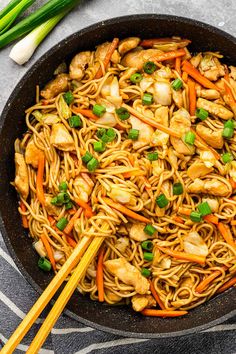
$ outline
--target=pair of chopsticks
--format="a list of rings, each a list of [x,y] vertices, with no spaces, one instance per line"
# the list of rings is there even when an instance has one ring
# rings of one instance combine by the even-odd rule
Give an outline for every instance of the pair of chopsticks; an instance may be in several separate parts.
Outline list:
[[[85,274],[88,267],[96,255],[100,247],[104,240],[104,237],[96,237],[92,238],[88,236],[84,236],[76,247],[73,252],[36,302],[2,349],[0,354],[9,354],[13,352],[39,316],[71,271],[77,265],[70,278],[40,328],[29,347],[26,353],[29,354],[33,354],[37,353],[45,341],[52,328],[72,295],[81,279]],[[104,231],[109,229],[108,223],[104,222],[101,228]],[[90,232],[95,230],[90,229]]]

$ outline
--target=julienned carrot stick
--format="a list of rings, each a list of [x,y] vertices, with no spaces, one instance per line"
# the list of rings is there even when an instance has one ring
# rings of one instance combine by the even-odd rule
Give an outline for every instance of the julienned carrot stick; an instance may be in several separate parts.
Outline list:
[[[155,55],[156,56],[152,56],[149,60],[156,62],[159,62],[167,60],[174,59],[178,57],[182,57],[182,56],[186,55],[186,51],[182,48],[180,49],[179,49],[164,53]]]
[[[176,317],[185,315],[189,312],[186,311],[184,311],[176,310],[177,311],[169,310],[171,311],[165,310],[147,309],[145,309],[140,312],[145,316],[158,317]]]
[[[69,221],[67,225],[63,231],[65,232],[63,233],[69,234],[72,230],[74,226],[75,221],[79,218],[82,212],[82,208],[79,208]]]
[[[182,79],[186,84],[188,79],[188,74],[185,72],[183,72],[182,75]]]
[[[205,142],[197,133],[193,128],[189,129],[194,133],[196,138],[195,141],[196,143],[200,143],[207,149],[212,152],[212,153],[217,160],[219,160],[221,156],[220,155],[220,154]]]
[[[54,225],[55,224],[55,220],[52,216],[48,215],[47,217],[50,223],[50,224]]]
[[[217,226],[222,236],[226,242],[227,243],[233,248],[236,250],[236,243],[234,241],[233,237],[229,228],[224,224],[220,222],[219,222]]]
[[[190,216],[190,215],[192,211],[191,209],[185,208],[183,207],[179,207],[178,212],[179,213],[183,215]]]
[[[229,181],[233,189],[236,189],[236,182],[231,178],[230,177]]]
[[[75,240],[71,237],[67,235],[66,234],[66,239],[69,244],[72,248],[75,248],[77,244]]]
[[[232,278],[220,287],[217,291],[217,293],[221,293],[228,289],[229,288],[236,284],[236,276]]]
[[[216,270],[214,271],[204,279],[200,282],[196,288],[196,292],[201,293],[202,293],[211,282],[220,275],[222,274],[222,271],[218,270]],[[227,267],[225,266],[221,268],[223,269],[221,270],[227,270]]]
[[[138,214],[127,208],[121,204],[116,202],[114,202],[110,199],[105,197],[104,199],[103,197],[104,202],[110,206],[111,207],[132,218],[145,223],[150,223],[150,220],[143,216]]]
[[[142,40],[140,44],[139,45],[143,47],[151,47],[156,44],[160,44],[177,43],[181,43],[185,45],[186,47],[190,42],[191,44],[191,41],[187,39],[183,39],[171,38],[167,37],[169,38],[158,38],[146,39]]]
[[[175,216],[174,215],[173,220],[179,223],[184,224],[184,220],[180,217],[179,216]]]
[[[56,264],[53,253],[51,246],[45,234],[43,232],[40,236],[41,239],[43,243],[47,253],[49,259],[51,263],[54,270],[56,270]]]
[[[81,114],[87,118],[94,120],[96,120],[99,118],[89,109],[82,109],[75,107],[73,107],[73,109],[76,113],[80,113]]]
[[[181,74],[181,58],[179,57],[178,56],[175,60],[175,69],[179,74],[180,76]]]
[[[86,215],[86,217],[92,217],[94,215],[92,209],[89,204],[80,199],[76,198],[75,201],[78,205],[84,209],[85,209]]]
[[[205,264],[205,258],[206,257],[193,254],[182,252],[176,251],[166,248],[158,246],[159,249],[164,253],[169,255],[174,258],[187,261],[190,262],[197,263],[203,265]]]
[[[43,205],[45,204],[45,199],[43,187],[43,179],[44,169],[45,159],[44,155],[39,155],[38,162],[38,167],[36,179],[36,191],[37,197],[40,203]]]
[[[112,55],[117,47],[119,43],[119,38],[114,38],[107,52],[103,61],[104,69],[106,69],[111,59]],[[102,77],[103,73],[102,68],[100,67],[97,72],[94,78],[94,79],[98,79]]]
[[[186,72],[193,78],[203,86],[207,88],[212,89],[219,91],[220,89],[213,83],[202,75],[191,63],[186,60],[183,63],[182,70]]]
[[[123,173],[124,178],[129,178],[135,176],[141,176],[145,175],[145,171],[142,171],[138,170],[140,171],[135,171],[127,172]]]
[[[187,82],[188,83],[189,93],[189,111],[191,116],[193,116],[195,115],[196,107],[196,95],[195,82],[189,78]]]
[[[97,269],[96,276],[96,280],[98,292],[98,298],[99,302],[104,302],[104,288],[103,271],[103,264],[104,252],[104,248],[102,247],[98,255]]]
[[[155,289],[153,282],[150,279],[149,283],[150,281],[150,290],[154,298],[162,310],[165,310],[165,307],[160,298],[158,294]]]
[[[210,214],[203,217],[203,218],[205,221],[210,222],[216,225],[218,225],[219,221],[218,217],[214,216],[216,215]]]
[[[22,220],[22,226],[25,228],[29,228],[28,221],[26,215],[21,214]],[[25,205],[21,200],[20,203],[20,207],[22,211],[22,212],[26,212],[27,210],[26,206]]]
[[[236,220],[232,220],[231,223],[231,225],[236,226]]]

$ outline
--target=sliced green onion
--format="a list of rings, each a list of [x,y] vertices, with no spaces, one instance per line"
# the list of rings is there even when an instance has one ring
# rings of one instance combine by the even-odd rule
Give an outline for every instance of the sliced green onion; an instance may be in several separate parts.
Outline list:
[[[65,204],[65,209],[68,210],[73,208],[73,204],[70,200],[69,202]]]
[[[156,69],[157,67],[155,63],[151,61],[149,61],[145,63],[143,67],[144,72],[148,74],[152,74]]]
[[[64,99],[67,104],[69,105],[74,101],[74,97],[72,92],[71,91],[69,91],[65,93],[64,92],[63,97]]]
[[[57,205],[60,205],[68,203],[70,201],[70,197],[68,193],[64,192],[60,192],[57,196]]]
[[[229,152],[227,153],[222,154],[221,158],[222,158],[223,163],[225,163],[225,164],[234,160],[234,159],[233,155]]]
[[[59,190],[61,191],[65,191],[63,192],[67,191],[68,187],[67,182],[64,181],[59,184]]]
[[[190,145],[194,145],[194,142],[196,137],[194,133],[190,131],[188,132],[187,132],[184,138],[185,143],[189,144]]]
[[[149,252],[144,252],[143,255],[144,260],[148,261],[152,261],[154,257],[154,254]]]
[[[62,217],[56,224],[57,228],[62,231],[64,230],[68,223],[68,220],[64,217]]]
[[[48,272],[50,271],[52,267],[50,261],[45,258],[46,257],[40,257],[38,261],[38,267],[43,270]]]
[[[164,194],[160,194],[156,199],[156,204],[161,208],[162,208],[166,207],[169,203],[169,202],[165,195]]]
[[[139,136],[139,130],[135,129],[130,129],[128,133],[128,139],[135,140],[137,140]]]
[[[174,80],[171,85],[173,89],[177,91],[178,90],[182,88],[183,84],[182,80],[181,80],[178,78]]]
[[[183,187],[181,183],[176,183],[174,184],[173,185],[173,195],[181,195],[183,192]]]
[[[227,128],[234,129],[235,127],[233,120],[229,120],[224,123],[224,128]]]
[[[95,158],[94,157],[87,163],[87,167],[90,172],[94,172],[97,168],[99,165],[99,161]]]
[[[117,115],[118,115],[118,116],[122,121],[126,120],[130,117],[130,113],[129,112],[126,108],[122,107],[119,108],[115,110]]]
[[[143,78],[141,74],[139,73],[135,73],[130,76],[130,81],[135,84],[140,82]]]
[[[146,268],[142,268],[141,270],[141,274],[145,277],[149,277],[151,275],[151,271],[150,270]]]
[[[97,132],[96,134],[98,138],[100,138],[106,133],[106,129],[104,128],[100,128]]]
[[[190,219],[194,222],[200,222],[202,219],[202,217],[200,213],[198,212],[192,211],[190,215]]]
[[[12,0],[1,10],[0,11],[0,19],[4,17],[7,14],[21,2],[23,0]]]
[[[106,133],[102,135],[101,139],[104,143],[108,143],[110,140],[110,139]]]
[[[149,161],[154,161],[158,160],[158,153],[156,152],[152,152],[154,153],[149,153],[148,152],[147,157]]]
[[[112,128],[108,128],[107,132],[106,133],[107,137],[108,135],[109,141],[110,142],[112,142],[116,137],[116,131]]]
[[[143,241],[141,245],[141,247],[145,250],[151,251],[153,248],[153,243],[151,241],[147,240],[145,241]]]
[[[95,115],[99,117],[101,117],[106,111],[106,107],[103,106],[98,104],[96,104],[93,106],[93,110],[92,110]]]
[[[51,202],[52,205],[57,205],[57,197],[53,197],[50,202]]]
[[[94,150],[97,152],[104,152],[106,148],[105,144],[103,144],[105,143],[101,141],[97,141],[93,143]]]
[[[226,127],[223,129],[222,136],[227,139],[231,139],[232,138],[234,134],[234,130],[230,128]]]
[[[202,216],[204,216],[208,215],[212,213],[212,211],[207,201],[206,201],[202,203],[197,206],[197,208],[199,212]]]
[[[82,121],[80,117],[76,115],[71,116],[68,120],[69,124],[71,128],[77,128],[82,127]]]
[[[153,102],[153,95],[150,93],[145,93],[143,94],[142,103],[144,105],[151,105]]]
[[[85,155],[82,156],[82,160],[84,163],[88,163],[93,157],[93,155],[88,151],[86,151]]]
[[[151,224],[147,224],[144,229],[144,232],[150,236],[152,236],[156,231],[156,230]]]
[[[208,111],[204,110],[206,109],[201,108],[197,108],[195,113],[197,118],[201,119],[203,122],[206,118],[207,120],[208,115],[209,115]]]

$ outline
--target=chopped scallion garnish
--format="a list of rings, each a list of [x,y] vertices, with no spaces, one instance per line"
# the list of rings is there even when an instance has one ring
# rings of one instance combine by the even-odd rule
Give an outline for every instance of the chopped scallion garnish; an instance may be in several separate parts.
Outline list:
[[[84,163],[88,163],[93,157],[93,155],[88,151],[86,151],[85,155],[82,156],[82,160]]]
[[[154,161],[158,160],[158,153],[156,152],[152,152],[154,153],[149,153],[148,152],[147,157],[149,161]]]
[[[61,218],[61,220],[60,218],[56,224],[57,228],[62,231],[64,230],[68,223],[68,220],[64,217]]]
[[[202,216],[199,212],[193,211],[192,211],[190,215],[190,219],[194,222],[200,222],[202,220]]]
[[[172,83],[171,85],[173,89],[177,91],[178,90],[182,88],[183,84],[182,80],[181,80],[178,78],[176,78]]]
[[[76,115],[74,115],[68,119],[69,124],[71,128],[77,128],[82,127],[82,121],[80,117]]]
[[[144,72],[148,74],[152,74],[156,69],[157,67],[155,63],[151,61],[149,61],[145,63],[143,67]]]
[[[94,172],[97,168],[99,165],[99,161],[95,158],[94,157],[87,163],[87,167],[89,171],[90,172]]]
[[[100,141],[97,141],[93,143],[94,149],[96,152],[104,152],[106,147],[104,142]]]
[[[212,211],[207,201],[206,201],[202,203],[197,206],[197,208],[199,212],[202,216],[204,216],[208,215],[212,213]]]
[[[67,104],[69,105],[73,102],[74,98],[73,93],[70,91],[69,91],[65,93],[64,92],[63,97],[64,99]]]
[[[122,107],[119,108],[115,110],[116,112],[116,113],[120,119],[124,121],[125,120],[126,120],[130,117],[130,113],[129,112],[126,108]]]
[[[93,106],[93,110],[92,110],[95,115],[99,117],[101,117],[106,111],[106,107],[103,106],[98,104],[96,104]]]
[[[151,271],[150,270],[146,268],[142,268],[141,270],[141,274],[145,277],[149,277],[151,275]]]
[[[135,84],[140,82],[143,78],[141,74],[139,73],[135,73],[130,76],[130,81]]]
[[[152,236],[156,231],[156,230],[151,224],[147,224],[144,229],[144,232],[150,236]]]
[[[128,139],[135,140],[137,140],[139,136],[139,130],[135,129],[130,129],[128,133]]]
[[[151,241],[147,240],[145,241],[143,241],[141,245],[141,247],[145,250],[151,251],[153,248],[153,243]]]
[[[162,208],[166,207],[169,203],[169,202],[165,195],[164,194],[160,194],[156,199],[156,204],[161,208]]]
[[[222,158],[223,163],[225,163],[225,164],[234,160],[234,159],[233,155],[229,152],[222,154],[221,158]]]
[[[181,195],[183,192],[183,187],[181,183],[176,183],[174,184],[173,185],[173,195]]]
[[[195,113],[197,118],[201,119],[203,122],[206,118],[207,120],[208,115],[209,115],[208,111],[204,110],[206,109],[201,108],[197,108]]]
[[[185,143],[189,144],[190,145],[194,145],[194,142],[196,137],[194,133],[190,131],[188,132],[187,132],[184,138]]]
[[[38,261],[38,267],[43,270],[48,272],[50,271],[52,267],[50,261],[45,258],[46,257],[40,257]]]
[[[148,261],[152,261],[154,257],[154,254],[149,252],[144,252],[143,255],[144,260]]]
[[[143,94],[142,103],[144,105],[151,105],[153,102],[153,95],[150,93],[145,93]]]

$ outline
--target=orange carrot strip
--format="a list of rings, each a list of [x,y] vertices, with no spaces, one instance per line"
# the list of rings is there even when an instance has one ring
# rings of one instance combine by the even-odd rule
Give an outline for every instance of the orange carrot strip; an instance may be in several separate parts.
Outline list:
[[[21,213],[22,222],[22,226],[25,228],[29,228],[27,216],[26,215],[22,215]],[[22,211],[22,212],[26,212],[27,210],[26,206],[25,205],[21,200],[20,203],[20,207]]]
[[[216,270],[214,271],[200,282],[196,288],[196,292],[201,293],[202,293],[211,282],[220,275],[223,273],[219,270]],[[227,270],[227,267],[223,265],[222,270]]]
[[[113,54],[119,43],[119,38],[114,38],[107,52],[103,61],[104,69],[106,69],[110,61]],[[94,78],[94,79],[98,79],[102,77],[103,73],[102,68],[100,67],[97,72]]]
[[[69,215],[74,215],[76,212],[76,210],[74,209],[69,209],[68,211]]]
[[[193,65],[186,60],[183,63],[182,70],[186,72],[193,78],[203,86],[207,88],[212,89],[219,91],[220,89],[213,83],[202,75],[201,74]]]
[[[206,149],[210,150],[216,159],[219,160],[221,156],[220,155],[217,151],[206,143],[205,140],[202,139],[193,128],[189,129],[194,133],[196,138],[195,140],[196,142],[200,142]]]
[[[130,162],[133,167],[134,165],[134,161],[135,163],[134,157],[130,154],[128,157],[128,159]]]
[[[91,111],[93,110],[87,109],[82,109],[73,107],[73,109],[76,113],[80,113],[81,114],[87,118],[94,120],[96,120],[99,118]]]
[[[175,50],[168,52],[167,52],[153,56],[149,59],[150,61],[159,62],[168,60],[178,58],[176,57],[181,57],[185,55],[186,55],[186,51],[182,48],[180,49]]]
[[[126,108],[130,113],[138,118],[145,123],[158,129],[170,135],[175,137],[180,138],[180,134],[170,128],[167,127],[159,123],[158,123],[152,119],[135,110],[135,109],[130,106],[126,104],[123,104],[122,107]]]
[[[85,209],[86,213],[87,218],[88,217],[92,217],[94,215],[92,209],[89,204],[80,199],[76,198],[75,201],[78,205],[84,209]]]
[[[67,235],[66,234],[66,239],[69,244],[72,248],[75,248],[77,244],[75,240],[69,236]]]
[[[182,78],[185,83],[187,83],[188,78],[188,74],[185,72],[182,73]]]
[[[40,203],[43,205],[45,204],[45,200],[43,186],[43,177],[44,171],[45,159],[44,155],[41,155],[40,153],[38,160],[38,169],[36,179],[36,191],[37,197]]]
[[[69,234],[72,230],[74,226],[75,221],[79,218],[82,212],[82,208],[79,208],[72,217],[69,221],[67,225],[63,231],[65,232],[63,233]]]
[[[56,268],[56,264],[53,253],[51,246],[45,234],[43,232],[40,236],[41,239],[43,243],[47,253],[49,259],[51,263],[54,270],[55,272]]]
[[[180,217],[179,216],[175,216],[174,215],[173,220],[179,223],[184,224],[184,220]]]
[[[55,224],[55,220],[52,216],[48,215],[47,217],[50,223],[51,224]]]
[[[191,262],[196,263],[203,265],[205,264],[205,258],[204,256],[200,256],[193,254],[182,252],[171,250],[170,249],[158,246],[158,247],[162,252],[167,254],[174,258]]]
[[[181,74],[181,58],[179,57],[178,56],[175,60],[175,69],[179,74],[180,76]]]
[[[236,182],[231,178],[230,177],[229,181],[233,189],[236,189]]]
[[[228,227],[224,224],[223,223],[219,222],[217,226],[222,236],[226,242],[228,244],[233,248],[236,250],[236,243],[235,243],[232,235]]]
[[[222,285],[217,291],[217,293],[221,293],[228,289],[229,288],[236,284],[236,276],[234,277]]]
[[[141,170],[137,171],[132,171],[123,173],[124,178],[129,178],[135,176],[141,176],[145,175],[145,171],[140,171]]]
[[[158,294],[155,289],[153,282],[150,279],[149,283],[150,281],[150,290],[154,298],[158,304],[161,309],[164,310],[165,310],[165,307],[160,298]]]
[[[189,111],[191,116],[193,116],[195,115],[196,107],[196,95],[195,82],[189,78],[187,82],[188,83],[189,93]]]
[[[116,202],[114,202],[110,199],[105,197],[104,199],[103,197],[104,202],[110,206],[111,207],[115,209],[132,218],[145,223],[150,223],[150,220],[143,216],[138,214],[127,208],[121,204]]]
[[[174,311],[163,310],[149,309],[145,309],[141,311],[142,315],[146,316],[157,317],[175,317],[182,316],[188,313],[187,311],[174,310]]]
[[[218,225],[219,221],[218,217],[214,216],[216,215],[210,214],[205,216],[204,215],[203,219],[208,222],[210,222],[214,224]]]
[[[190,215],[192,211],[193,210],[187,209],[189,208],[179,207],[178,212],[179,213],[187,216],[191,216]]]
[[[236,226],[236,220],[232,220],[231,223],[232,226]]]
[[[191,44],[191,40],[186,39],[168,38],[155,38],[151,39],[146,39],[142,40],[140,44],[139,45],[143,47],[151,47],[155,45],[156,44],[167,44],[171,42],[177,43],[184,42],[185,42],[186,47],[190,42]]]
[[[99,302],[104,302],[104,288],[103,271],[103,264],[104,252],[104,248],[102,247],[98,255],[97,269],[96,276],[96,280],[98,292],[98,298]]]

